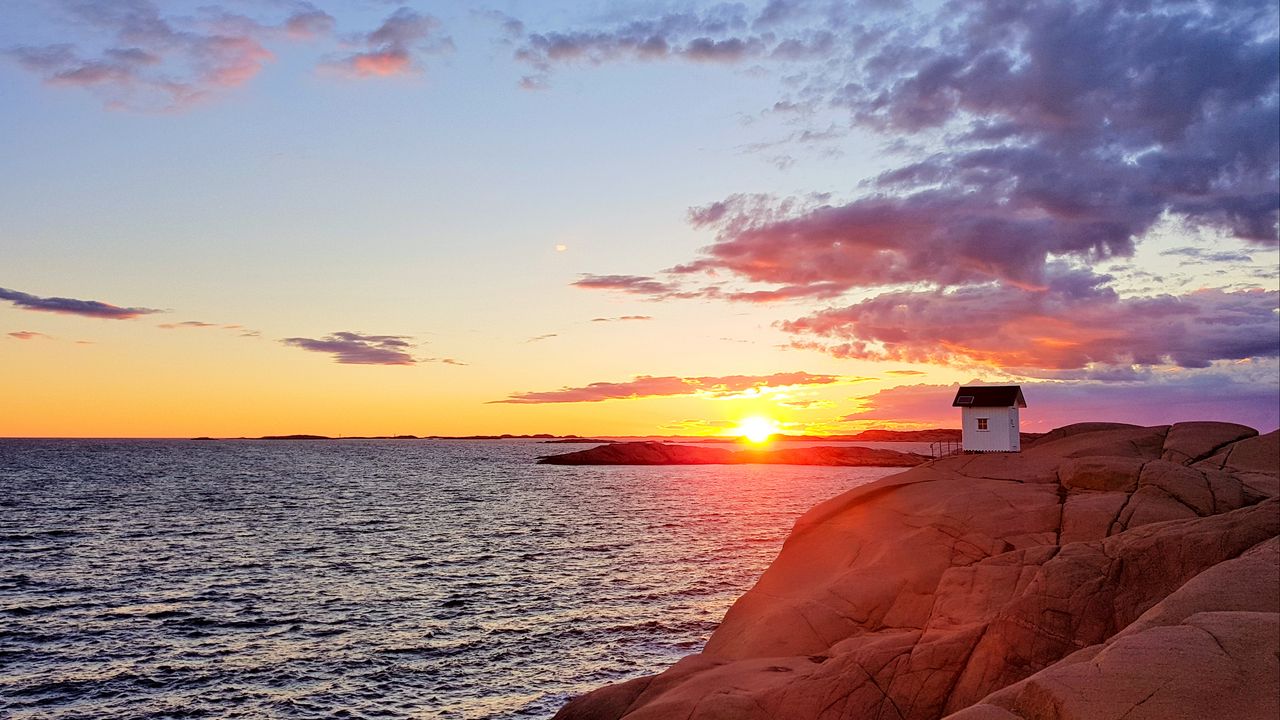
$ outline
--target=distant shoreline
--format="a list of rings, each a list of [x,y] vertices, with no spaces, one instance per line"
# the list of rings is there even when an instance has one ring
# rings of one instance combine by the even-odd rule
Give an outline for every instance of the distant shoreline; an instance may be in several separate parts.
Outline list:
[[[744,438],[729,436],[609,436],[605,435],[587,436],[538,433],[532,434],[470,435],[458,436],[429,435],[425,436],[408,435],[334,436],[307,434],[272,435],[253,437],[227,437],[219,438],[204,436],[189,439],[201,441],[260,440],[275,441],[324,440],[431,440],[454,441],[495,440],[540,440],[550,444],[593,443],[604,444],[631,441],[698,443],[742,443]],[[769,442],[914,442],[960,441],[960,429],[937,428],[921,430],[901,431],[875,429],[853,434],[819,435],[774,435]],[[1039,437],[1041,433],[1023,433],[1023,440],[1028,441]]]

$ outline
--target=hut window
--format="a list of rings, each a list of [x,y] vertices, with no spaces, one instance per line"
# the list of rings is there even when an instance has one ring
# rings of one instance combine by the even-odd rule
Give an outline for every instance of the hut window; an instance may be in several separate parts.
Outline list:
[[[988,431],[988,418],[977,418],[977,429],[980,431]]]

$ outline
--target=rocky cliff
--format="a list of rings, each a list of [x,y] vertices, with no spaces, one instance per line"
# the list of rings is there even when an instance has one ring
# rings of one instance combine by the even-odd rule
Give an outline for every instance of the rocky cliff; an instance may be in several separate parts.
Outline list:
[[[809,510],[797,523],[779,556],[754,587],[732,607],[702,653],[689,656],[659,675],[608,686],[572,701],[557,716],[558,720],[737,720],[954,718],[958,720],[1244,718],[1280,718],[1280,442],[1278,436],[1224,423],[1186,423],[1158,428],[1092,424],[1057,429],[1018,454],[956,456],[934,461],[838,496]]]

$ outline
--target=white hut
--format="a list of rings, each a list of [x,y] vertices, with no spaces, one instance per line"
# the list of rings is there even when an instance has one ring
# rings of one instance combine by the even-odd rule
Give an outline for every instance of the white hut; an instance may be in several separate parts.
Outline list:
[[[1027,406],[1020,387],[1016,385],[1002,386],[963,386],[958,389],[952,406],[962,408],[962,449],[967,452],[1020,452],[1020,440],[1019,409]]]

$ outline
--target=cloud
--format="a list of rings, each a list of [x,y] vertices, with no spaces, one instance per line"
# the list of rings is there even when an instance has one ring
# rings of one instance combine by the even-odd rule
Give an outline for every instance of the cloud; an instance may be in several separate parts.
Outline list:
[[[530,338],[525,341],[527,343],[534,343],[553,338],[558,337],[557,333],[542,334],[544,335],[535,336]]]
[[[505,25],[508,35],[516,41],[515,58],[533,69],[533,74],[524,78],[521,85],[528,88],[544,88],[555,67],[573,64],[597,65],[628,60],[650,61],[681,60],[697,63],[739,64],[749,60],[768,58],[779,62],[809,60],[827,55],[836,48],[837,38],[828,28],[788,26],[795,21],[814,16],[807,4],[794,2],[786,13],[772,9],[779,3],[770,3],[759,15],[753,15],[742,5],[724,3],[697,11],[667,13],[651,18],[632,18],[608,27],[535,33],[527,33],[523,23],[509,22]]]
[[[451,38],[439,36],[441,25],[439,19],[402,6],[391,14],[377,29],[352,39],[353,44],[365,47],[365,50],[347,55],[331,62],[326,66],[355,77],[381,77],[412,74],[422,71],[415,54],[437,54],[450,51],[454,48]]]
[[[809,410],[828,408],[832,407],[836,404],[826,400],[804,399],[781,401],[777,403],[780,406],[786,407],[794,409]]]
[[[907,291],[882,294],[848,307],[826,310],[781,325],[787,332],[821,338],[827,343],[798,342],[801,346],[818,347],[842,358],[989,365],[1004,368],[1078,369],[1095,364],[1173,365],[1190,368],[1206,367],[1215,360],[1278,356],[1280,352],[1280,293],[1258,289],[1235,292],[1207,289],[1180,296],[1121,298],[1111,291],[1095,288],[1082,292],[1056,287],[1040,290],[991,285],[932,292]]]
[[[591,289],[612,290],[641,295],[654,300],[680,296],[682,291],[677,285],[657,280],[648,276],[626,275],[602,275],[586,274],[571,284],[577,287]]]
[[[1159,252],[1163,256],[1180,256],[1188,258],[1183,264],[1197,264],[1201,262],[1226,263],[1252,263],[1252,258],[1248,253],[1236,251],[1217,251],[1196,247],[1178,247]]]
[[[143,315],[164,312],[160,310],[138,307],[121,307],[98,301],[56,297],[45,298],[18,291],[0,288],[0,300],[7,300],[19,308],[28,310],[106,319],[130,319]]]
[[[653,320],[652,316],[644,315],[625,315],[627,316],[611,317],[597,317],[592,319],[591,322],[614,322],[637,321],[644,321]]]
[[[163,329],[201,328],[221,327],[228,328],[232,326],[220,326],[215,323],[210,323],[199,321],[185,321],[174,323],[163,323],[156,326]],[[237,325],[234,329],[238,329]]]
[[[902,376],[917,376],[926,374],[925,372],[916,370],[888,370],[886,374]]]
[[[228,89],[242,85],[257,75],[274,56],[263,43],[275,39],[291,41],[307,40],[330,33],[334,19],[306,2],[288,3],[293,10],[277,24],[266,23],[213,6],[202,7],[193,16],[165,15],[150,0],[66,0],[60,6],[72,32],[83,37],[84,43],[64,42],[41,46],[16,46],[4,52],[21,67],[42,77],[50,86],[85,88],[99,93],[109,108],[137,110],[181,110]]]
[[[878,17],[869,6],[837,12],[825,4],[770,5],[753,19],[738,5],[724,17],[737,18],[710,35],[700,14],[555,35],[530,36],[528,51],[546,67],[583,58],[594,63],[640,57],[639,37],[657,36],[671,49],[696,32],[723,39],[772,35],[775,44],[753,61],[772,69],[781,44],[807,36],[812,53],[787,44],[788,73],[775,108],[799,110],[797,121],[820,108],[841,108],[854,128],[883,134],[895,164],[845,199],[820,194],[786,197],[740,193],[691,209],[689,223],[715,238],[698,256],[659,275],[588,276],[575,285],[624,292],[655,300],[692,297],[752,301],[860,298],[852,305],[824,310],[783,324],[801,346],[825,348],[838,356],[967,364],[989,362],[1056,371],[1127,361],[1200,367],[1214,360],[1276,355],[1275,293],[1239,294],[1221,288],[1175,296],[1120,297],[1116,278],[1090,269],[1110,265],[1128,269],[1139,241],[1166,221],[1219,232],[1187,233],[1193,244],[1169,253],[1211,264],[1224,286],[1274,288],[1274,275],[1249,279],[1238,266],[1249,256],[1208,246],[1205,240],[1226,235],[1260,250],[1280,246],[1280,41],[1275,3],[1116,3],[1075,0],[1017,3],[990,0]],[[831,43],[817,42],[820,31],[835,35]]]
[[[301,348],[308,351],[332,354],[336,363],[345,364],[402,365],[413,365],[416,361],[408,351],[414,347],[408,336],[368,335],[352,332],[337,332],[320,339],[294,337],[281,340],[283,344]]]
[[[1242,423],[1265,432],[1275,429],[1280,422],[1280,408],[1277,404],[1276,366],[1273,362],[1251,375],[1234,374],[1226,368],[1166,374],[1136,382],[1022,382],[1029,407],[1020,413],[1025,430],[1044,431],[1070,423],[1098,421],[1125,422],[1142,425],[1155,425],[1197,420],[1216,420]],[[867,408],[842,418],[867,424],[904,423],[958,428],[959,411],[951,407],[956,385],[913,385],[886,389],[864,399]]]
[[[32,331],[16,331],[7,333],[9,336],[19,340],[47,339],[51,339],[50,336],[43,333]]]
[[[627,382],[599,382],[580,387],[567,387],[551,391],[514,393],[507,399],[492,402],[500,404],[528,404],[594,402],[607,400],[696,395],[727,396],[770,388],[804,385],[824,385],[841,381],[841,376],[809,374],[803,371],[768,375],[740,375],[713,377],[638,376]]]

